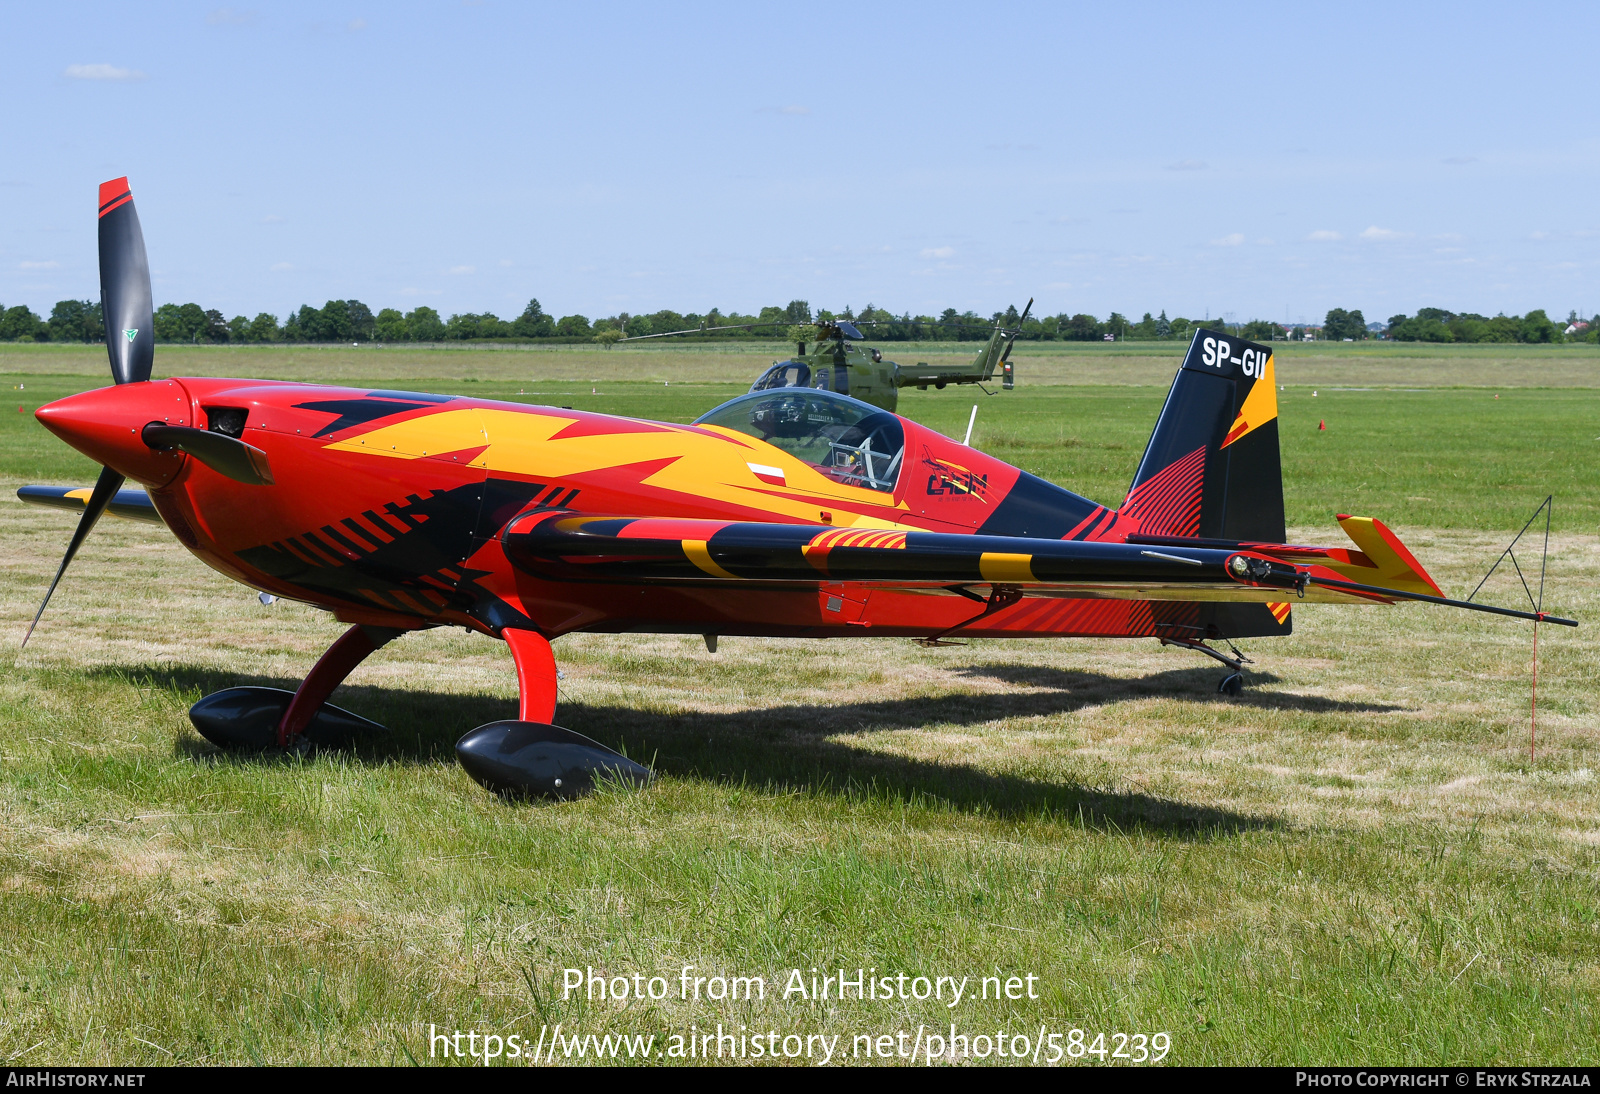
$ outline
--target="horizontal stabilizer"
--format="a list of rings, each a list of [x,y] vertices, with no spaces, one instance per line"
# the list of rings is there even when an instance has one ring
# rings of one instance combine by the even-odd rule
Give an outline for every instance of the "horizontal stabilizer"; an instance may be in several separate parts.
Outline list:
[[[80,514],[84,512],[93,491],[91,487],[70,487],[39,485],[26,485],[18,488],[17,494],[20,500],[28,504],[53,508]],[[163,522],[145,490],[141,488],[122,488],[116,494],[106,510],[112,515],[120,518],[158,524]]]
[[[1337,519],[1341,527],[1361,551],[1352,553],[1353,566],[1328,565],[1352,581],[1414,593],[1443,597],[1444,593],[1394,533],[1376,518],[1339,514]]]

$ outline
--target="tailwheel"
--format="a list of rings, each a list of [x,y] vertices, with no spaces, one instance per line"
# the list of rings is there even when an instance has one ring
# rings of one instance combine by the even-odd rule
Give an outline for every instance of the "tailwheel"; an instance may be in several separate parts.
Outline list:
[[[1190,649],[1214,659],[1232,670],[1230,674],[1221,679],[1217,689],[1220,694],[1232,697],[1242,695],[1244,688],[1244,666],[1253,662],[1229,642],[1228,646],[1233,656],[1228,656],[1209,646],[1202,641],[1180,638],[1160,637],[1161,645],[1170,645]]]

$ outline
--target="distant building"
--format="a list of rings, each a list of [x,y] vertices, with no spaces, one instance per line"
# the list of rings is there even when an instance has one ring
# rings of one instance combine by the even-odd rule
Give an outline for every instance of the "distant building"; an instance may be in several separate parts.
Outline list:
[[[1564,334],[1569,336],[1586,331],[1589,327],[1590,323],[1580,320],[1571,324],[1565,328]]]

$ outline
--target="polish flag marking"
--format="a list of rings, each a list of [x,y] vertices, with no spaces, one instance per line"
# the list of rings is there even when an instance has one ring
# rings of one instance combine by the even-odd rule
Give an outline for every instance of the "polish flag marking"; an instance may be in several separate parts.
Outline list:
[[[786,477],[783,468],[759,464],[752,462],[747,462],[747,466],[756,477],[762,481],[771,485],[786,486]]]

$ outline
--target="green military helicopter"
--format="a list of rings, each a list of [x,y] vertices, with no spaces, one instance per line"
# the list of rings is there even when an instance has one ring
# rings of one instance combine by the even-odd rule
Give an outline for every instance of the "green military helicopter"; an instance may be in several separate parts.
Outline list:
[[[992,383],[997,368],[1001,373],[1001,388],[1008,390],[1015,388],[1015,368],[1008,358],[1034,301],[1030,299],[1014,329],[996,323],[989,338],[967,367],[940,367],[921,362],[907,368],[885,358],[880,350],[859,344],[866,340],[855,322],[839,319],[813,322],[820,335],[808,354],[806,342],[799,342],[794,357],[774,363],[751,384],[750,392],[794,388],[814,388],[845,394],[893,413],[896,409],[899,389],[909,387],[942,389],[949,385]],[[788,325],[780,322],[697,327],[687,330],[637,336],[620,340],[629,341]]]

